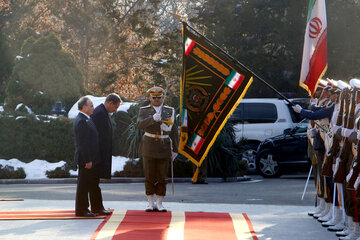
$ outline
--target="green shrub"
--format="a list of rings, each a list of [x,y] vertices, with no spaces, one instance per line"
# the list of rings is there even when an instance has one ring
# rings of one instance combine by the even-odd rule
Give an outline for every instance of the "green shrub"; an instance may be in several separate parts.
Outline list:
[[[0,158],[7,159],[16,158],[27,163],[36,159],[43,159],[49,162],[58,162],[63,160],[68,163],[70,169],[75,169],[75,163],[73,159],[74,153],[74,138],[72,132],[72,120],[66,118],[48,119],[40,116],[38,121],[33,115],[25,115],[25,118],[16,119],[15,117],[7,116],[0,117]]]
[[[49,178],[69,178],[70,176],[69,169],[68,169],[64,166],[62,167],[58,167],[55,169],[51,171],[46,171],[46,176]]]
[[[124,170],[119,172],[120,171],[116,171],[114,174],[115,177],[144,177],[143,168],[143,164],[142,159],[138,160],[135,160],[127,161],[124,167]]]
[[[10,166],[1,167],[3,166],[1,165],[0,165],[0,179],[23,179],[27,176],[26,175],[23,168],[19,168],[16,170],[14,170],[14,167]]]
[[[234,130],[233,123],[227,122],[224,127],[219,134],[208,154],[208,177],[221,177],[223,178],[243,176],[246,171],[243,164],[239,162],[242,144],[236,144],[235,139],[235,134]]]

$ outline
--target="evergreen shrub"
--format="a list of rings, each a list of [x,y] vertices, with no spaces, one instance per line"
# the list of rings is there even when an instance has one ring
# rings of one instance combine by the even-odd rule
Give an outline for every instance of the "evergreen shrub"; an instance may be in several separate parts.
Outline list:
[[[58,162],[62,160],[66,162],[68,166],[68,168],[75,169],[75,163],[73,159],[74,153],[74,138],[72,132],[72,126],[73,120],[62,117],[55,119],[48,119],[44,117],[38,117],[38,120],[32,115],[27,115],[16,120],[16,116],[6,116],[0,117],[0,159],[7,159],[16,158],[27,163],[37,159],[47,160],[49,162]]]
[[[0,166],[0,179],[23,179],[27,176],[26,175],[23,168],[19,168],[16,170],[13,169],[15,168],[11,166],[7,166],[3,167],[1,164]]]
[[[68,178],[70,177],[69,168],[68,170],[65,166],[63,167],[58,167],[55,169],[51,171],[46,171],[46,176],[49,178]]]

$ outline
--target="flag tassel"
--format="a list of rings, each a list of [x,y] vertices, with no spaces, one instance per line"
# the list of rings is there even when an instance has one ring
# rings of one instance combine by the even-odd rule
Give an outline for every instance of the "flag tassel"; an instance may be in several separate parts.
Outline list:
[[[196,182],[198,177],[199,171],[199,166],[197,167],[192,179],[193,182]]]

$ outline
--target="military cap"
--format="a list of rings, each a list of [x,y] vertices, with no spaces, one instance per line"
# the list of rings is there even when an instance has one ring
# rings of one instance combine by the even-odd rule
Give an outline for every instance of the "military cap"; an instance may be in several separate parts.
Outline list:
[[[352,78],[349,82],[350,85],[357,90],[360,90],[360,80],[359,79],[355,79],[355,77],[353,80]]]
[[[165,91],[164,89],[160,87],[155,86],[147,90],[147,93],[151,94],[149,95],[152,96],[163,96]]]
[[[320,79],[319,79],[317,87],[322,88],[326,87],[328,83],[326,80]]]
[[[346,88],[351,88],[350,85],[345,82],[341,80],[338,80],[337,83],[338,88],[342,90]]]
[[[337,81],[336,80],[327,78],[328,83],[327,86],[329,86],[333,89],[339,88],[337,86]]]
[[[329,91],[333,94],[335,93],[339,93],[340,91],[338,86],[337,85],[337,80],[327,78],[328,83],[328,87],[327,85],[328,89],[330,87]]]

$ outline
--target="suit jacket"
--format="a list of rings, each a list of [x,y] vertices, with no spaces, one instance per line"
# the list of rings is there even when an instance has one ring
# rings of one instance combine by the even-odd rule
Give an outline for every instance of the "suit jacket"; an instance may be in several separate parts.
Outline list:
[[[110,118],[108,113],[104,105],[105,104],[101,104],[95,108],[93,113],[91,117],[98,131],[99,139],[100,164],[96,167],[100,178],[104,178],[111,179],[112,151],[112,126]]]
[[[165,120],[172,118],[173,125],[157,122],[153,120],[153,116],[157,111],[150,105],[140,108],[137,123],[137,128],[145,131],[151,134],[155,134],[160,135],[161,133],[164,135],[169,135],[169,138],[162,139],[158,139],[150,137],[143,135],[140,146],[140,152],[142,156],[154,158],[159,159],[171,158],[171,151],[178,152],[178,129],[175,120],[175,112],[173,108],[167,106],[163,106],[162,115],[162,119]]]
[[[98,133],[96,128],[92,120],[87,118],[83,113],[79,113],[75,119],[73,123],[73,131],[75,138],[75,154],[74,158],[76,163],[80,166],[84,166],[85,163],[92,162],[95,166],[99,161],[99,146]]]

